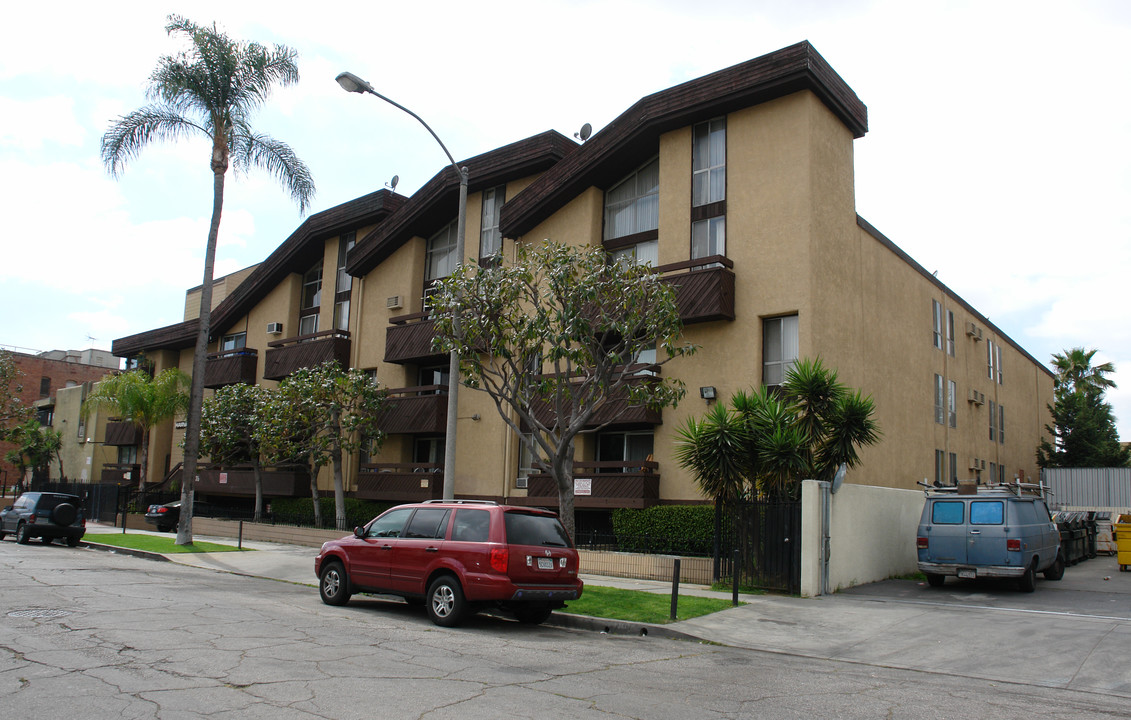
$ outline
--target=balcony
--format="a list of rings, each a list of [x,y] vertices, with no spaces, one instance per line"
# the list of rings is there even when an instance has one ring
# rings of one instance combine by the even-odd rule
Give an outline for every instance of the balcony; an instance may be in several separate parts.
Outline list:
[[[685,325],[716,320],[733,320],[735,316],[735,277],[733,271],[733,261],[726,257],[716,255],[657,267],[656,271],[664,276],[662,280],[672,285],[675,291],[681,319]]]
[[[389,319],[391,324],[386,331],[386,347],[384,361],[399,364],[429,364],[441,362],[449,356],[445,353],[438,353],[432,350],[432,341],[435,334],[435,323],[428,312],[423,312],[397,316]]]
[[[121,446],[132,446],[141,444],[143,435],[142,428],[135,423],[127,421],[112,421],[107,423],[106,428],[105,445]]]
[[[576,508],[644,508],[659,503],[659,484],[658,463],[654,461],[587,462],[574,461],[575,495],[574,502]],[[507,500],[514,504],[555,507],[559,504],[556,482],[547,474],[531,474],[528,479],[527,494],[526,498],[512,497]],[[576,491],[585,488],[584,480],[588,480],[589,494],[581,494]]]
[[[200,469],[194,491],[201,494],[251,497],[255,495],[254,471],[248,466],[223,467],[208,467]],[[290,497],[309,496],[309,471],[303,466],[286,466],[284,467],[265,467],[262,471],[263,494],[267,497]]]
[[[386,434],[445,433],[448,401],[447,386],[431,385],[389,390],[388,406],[380,413],[378,425]]]
[[[586,425],[589,429],[603,426],[612,427],[635,427],[662,424],[662,412],[643,405],[631,404],[628,387],[622,386],[610,396],[606,402],[594,414]],[[659,365],[647,366],[639,364],[626,366],[623,372],[646,373],[626,381],[632,384],[643,382],[654,382],[661,369]],[[536,417],[543,425],[552,426],[554,421],[552,404],[546,400],[533,409]]]
[[[344,368],[348,368],[350,361],[350,332],[340,330],[332,330],[270,342],[265,356],[264,379],[281,380],[300,368],[316,366],[324,362],[335,360]]]
[[[101,469],[100,480],[101,484],[107,484],[131,487],[137,487],[140,479],[141,470],[139,464],[104,464]]]
[[[376,463],[361,465],[358,480],[358,486],[354,496],[361,499],[400,503],[407,502],[419,502],[431,499],[441,499],[443,495],[443,478],[442,465],[434,463]]]
[[[243,348],[237,350],[233,350],[208,354],[206,358],[204,387],[211,389],[241,383],[251,385],[255,385],[258,360],[258,354],[256,349]]]

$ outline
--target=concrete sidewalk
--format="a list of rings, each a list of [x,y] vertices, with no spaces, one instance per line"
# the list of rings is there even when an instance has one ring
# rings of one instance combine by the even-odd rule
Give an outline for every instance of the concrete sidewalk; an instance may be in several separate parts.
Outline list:
[[[1022,594],[1009,587],[950,584],[939,590],[914,581],[892,581],[819,598],[799,598],[771,595],[741,595],[744,605],[706,616],[660,626],[625,623],[555,613],[549,623],[610,633],[682,638],[768,652],[1022,684],[1074,689],[1131,698],[1131,573],[1120,573],[1114,559],[1102,556],[1067,569],[1064,584],[1040,581],[1035,594]],[[171,554],[164,559],[205,569],[316,586],[313,567],[315,548],[246,541],[243,546],[259,552]],[[670,583],[582,575],[585,583],[670,594]],[[680,594],[731,598],[730,594],[699,586],[680,585]],[[97,544],[97,534],[121,530],[90,525],[85,540]],[[195,537],[199,541],[235,544],[231,538]]]

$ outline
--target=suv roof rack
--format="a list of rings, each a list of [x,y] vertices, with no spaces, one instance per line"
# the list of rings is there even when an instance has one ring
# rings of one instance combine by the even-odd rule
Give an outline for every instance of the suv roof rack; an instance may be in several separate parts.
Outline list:
[[[494,501],[484,500],[462,499],[453,499],[449,500],[439,499],[424,500],[422,504],[464,504],[495,505],[499,504]]]

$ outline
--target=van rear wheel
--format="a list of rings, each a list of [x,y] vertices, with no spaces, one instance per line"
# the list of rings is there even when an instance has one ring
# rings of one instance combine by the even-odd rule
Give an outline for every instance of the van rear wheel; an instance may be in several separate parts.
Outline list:
[[[1019,587],[1021,591],[1028,593],[1034,592],[1036,588],[1036,574],[1033,565],[1029,565],[1026,570],[1019,580]]]
[[[1065,571],[1065,564],[1062,555],[1058,552],[1057,558],[1050,567],[1043,571],[1043,575],[1046,580],[1054,581],[1058,581],[1062,579]]]
[[[929,586],[937,588],[943,586],[945,582],[945,576],[940,574],[926,573],[926,578]]]

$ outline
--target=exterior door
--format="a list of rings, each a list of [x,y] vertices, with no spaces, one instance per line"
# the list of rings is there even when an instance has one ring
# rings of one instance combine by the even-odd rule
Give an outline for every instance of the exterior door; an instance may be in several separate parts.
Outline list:
[[[967,546],[968,540],[966,524],[966,503],[961,500],[934,500],[930,512],[929,553],[928,562],[963,565],[967,562]]]
[[[985,500],[971,500],[968,507],[969,519],[968,530],[967,563],[978,566],[1015,565],[1021,557],[1021,553],[1010,553],[1007,549],[1005,522],[1006,503],[1003,499]]]

